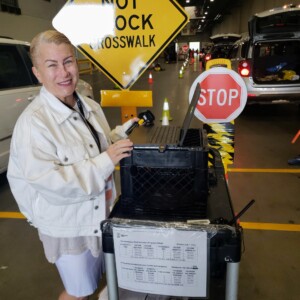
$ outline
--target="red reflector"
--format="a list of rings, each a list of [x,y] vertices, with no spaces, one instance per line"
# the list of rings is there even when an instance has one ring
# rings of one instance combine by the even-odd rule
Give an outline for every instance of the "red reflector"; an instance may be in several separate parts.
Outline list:
[[[257,95],[253,94],[248,93],[247,96],[250,97],[257,97],[255,96]]]

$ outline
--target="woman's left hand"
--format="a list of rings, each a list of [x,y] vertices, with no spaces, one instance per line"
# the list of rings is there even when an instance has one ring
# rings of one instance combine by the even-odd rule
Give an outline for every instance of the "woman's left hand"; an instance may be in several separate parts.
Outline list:
[[[131,152],[133,148],[133,143],[131,140],[127,139],[122,139],[124,140],[120,140],[113,144],[109,146],[107,150],[106,151],[109,156],[115,165],[119,163],[120,160],[131,155]]]

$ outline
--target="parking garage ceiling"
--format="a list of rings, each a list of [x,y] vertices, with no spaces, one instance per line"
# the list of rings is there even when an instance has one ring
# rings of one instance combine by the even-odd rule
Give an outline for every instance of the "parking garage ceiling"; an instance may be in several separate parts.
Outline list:
[[[215,24],[221,23],[224,17],[225,16],[231,14],[233,8],[240,6],[244,0],[176,0],[180,5],[185,8],[190,16],[190,25],[191,29],[197,33],[206,32],[210,32],[212,28]]]

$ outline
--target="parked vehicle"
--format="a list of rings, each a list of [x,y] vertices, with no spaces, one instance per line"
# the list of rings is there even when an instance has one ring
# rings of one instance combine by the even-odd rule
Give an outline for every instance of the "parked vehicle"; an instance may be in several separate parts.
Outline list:
[[[25,108],[35,97],[38,93],[41,86],[35,77],[32,72],[32,65],[29,53],[30,44],[29,43],[8,38],[0,38],[0,174],[6,171],[8,162],[11,137],[15,123],[21,113]],[[92,86],[80,79],[78,86],[78,90],[83,94],[92,98],[93,96]]]
[[[232,33],[228,33],[226,34],[218,34],[210,37],[213,43],[212,47],[209,50],[204,57],[204,61],[203,62],[205,67],[206,62],[212,59],[221,58],[227,58],[229,52],[231,48],[233,43],[241,38],[241,35]]]
[[[234,44],[227,57],[231,60],[232,69],[238,72],[243,78],[246,84],[248,93],[248,104],[255,103],[265,103],[300,102],[300,21],[300,7],[287,6],[262,12],[255,15],[249,20],[249,36],[241,39]]]

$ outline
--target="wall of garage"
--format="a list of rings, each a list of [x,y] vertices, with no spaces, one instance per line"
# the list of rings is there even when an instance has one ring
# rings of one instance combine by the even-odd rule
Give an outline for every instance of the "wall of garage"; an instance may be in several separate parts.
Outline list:
[[[49,1],[41,0],[18,0],[19,6],[21,10],[21,15],[16,15],[11,13],[5,12],[0,12],[0,36],[8,36],[20,40],[31,41],[32,39],[37,33],[47,29],[52,28],[52,19],[66,2],[66,0],[53,0]]]
[[[225,33],[237,33],[239,34],[248,32],[248,21],[252,15],[256,13],[271,9],[273,8],[280,7],[291,2],[284,0],[264,0],[266,1],[258,0],[244,0],[241,7],[237,7],[233,9],[231,14],[226,16],[223,20],[221,24],[217,24],[212,31],[212,35],[216,34]],[[297,2],[293,4],[299,4]]]

